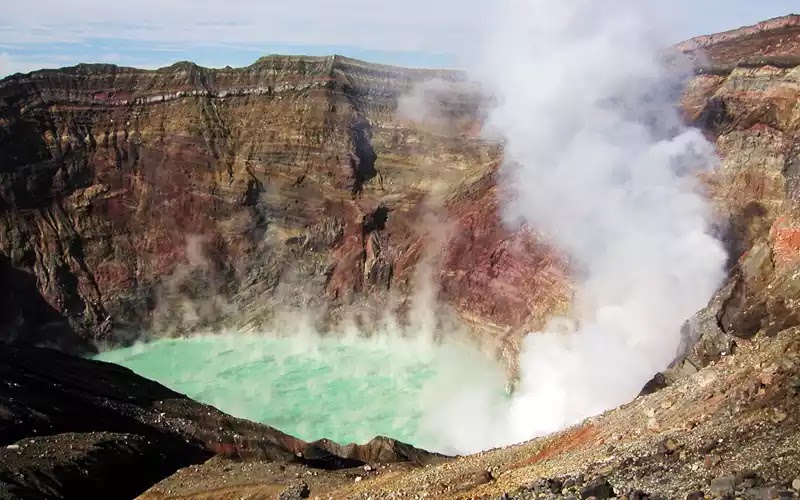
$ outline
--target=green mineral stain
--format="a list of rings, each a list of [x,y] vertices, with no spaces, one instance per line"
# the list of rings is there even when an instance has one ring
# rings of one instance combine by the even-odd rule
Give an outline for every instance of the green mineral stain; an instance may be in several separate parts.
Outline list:
[[[233,334],[160,340],[102,353],[96,359],[123,365],[174,390],[236,416],[267,424],[305,440],[314,440],[326,437],[341,443],[363,443],[377,435],[385,435],[413,444],[430,443],[432,438],[421,435],[420,422],[426,407],[436,395],[426,388],[453,359],[465,360],[465,346],[440,346],[428,341],[408,339],[319,337],[315,336],[285,337],[258,335]]]

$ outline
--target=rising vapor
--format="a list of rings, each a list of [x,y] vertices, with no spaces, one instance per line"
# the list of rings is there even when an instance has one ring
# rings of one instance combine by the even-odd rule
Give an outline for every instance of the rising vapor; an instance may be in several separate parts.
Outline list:
[[[504,402],[487,404],[492,389],[476,384],[448,397],[442,407],[430,413],[427,423],[453,451],[467,452],[521,441],[557,430],[633,399],[653,374],[665,368],[677,355],[683,322],[706,304],[722,279],[725,255],[720,242],[710,235],[710,209],[701,192],[696,174],[715,165],[715,150],[698,130],[683,125],[675,106],[689,68],[665,52],[672,37],[661,29],[660,15],[640,0],[514,0],[503,3],[474,75],[498,101],[487,124],[487,132],[504,138],[505,154],[500,177],[516,194],[505,206],[504,217],[508,225],[529,224],[569,256],[577,283],[572,317],[558,318],[543,332],[531,332],[524,340],[520,356],[520,379],[514,395]]]

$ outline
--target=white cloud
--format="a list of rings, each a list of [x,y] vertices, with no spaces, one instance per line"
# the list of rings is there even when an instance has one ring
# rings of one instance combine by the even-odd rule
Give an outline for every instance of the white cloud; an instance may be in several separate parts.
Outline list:
[[[690,67],[664,61],[662,49],[674,36],[674,26],[654,3],[640,0],[508,0],[495,18],[495,31],[481,51],[474,73],[496,99],[497,106],[489,112],[488,124],[505,139],[500,178],[512,195],[506,199],[503,214],[513,226],[523,219],[569,257],[576,283],[572,312],[524,338],[519,358],[519,382],[512,397],[494,407],[475,397],[492,390],[480,382],[443,388],[433,427],[459,453],[515,443],[564,428],[633,399],[653,374],[665,368],[678,355],[682,323],[705,305],[722,279],[725,256],[721,244],[710,235],[711,209],[698,188],[697,172],[715,165],[714,148],[697,129],[684,127],[674,104]]]
[[[232,51],[247,51],[251,54],[269,53],[277,48],[295,46],[319,55],[344,48],[399,54],[444,55],[449,62],[464,66],[480,47],[488,14],[507,0],[406,0],[402,2],[386,2],[371,0],[305,0],[301,3],[272,0],[228,0],[223,3],[213,0],[141,0],[116,4],[112,10],[99,0],[72,0],[66,9],[63,0],[41,0],[34,2],[7,0],[0,23],[0,46],[5,54],[0,65],[0,75],[46,67],[70,65],[85,61],[106,61],[103,56],[112,50],[123,55],[113,61],[122,65],[154,67],[174,62],[168,52],[185,52],[180,56],[203,64],[226,65],[235,57]],[[693,35],[720,31],[790,12],[797,0],[764,0],[731,4],[730,0],[676,0],[665,6],[665,23],[674,28],[674,42]],[[69,48],[70,58],[59,60],[53,54],[62,53]],[[109,40],[112,47],[102,48],[98,40]],[[530,9],[529,16],[547,15]],[[411,65],[418,59],[406,59]],[[243,64],[240,57],[233,64]],[[556,3],[574,0],[551,0]]]
[[[306,0],[302,2],[231,0],[221,3],[215,0],[145,0],[117,3],[112,10],[98,0],[72,0],[69,8],[64,8],[63,0],[41,0],[37,2],[12,1],[10,6],[4,6],[3,19],[0,23],[0,43],[21,44],[36,42],[64,42],[103,38],[184,44],[229,43],[265,44],[334,45],[389,51],[427,51],[454,52],[475,47],[475,38],[489,11],[502,0],[407,0],[403,2],[384,2],[372,0]],[[679,15],[670,21],[681,21],[685,28],[679,31],[684,36],[725,29],[788,13],[795,5],[795,0],[766,0],[732,6],[728,0],[706,0],[701,4],[688,0],[677,0],[668,7]]]
[[[64,65],[63,63],[53,59],[47,60],[43,60],[32,58],[24,58],[13,56],[8,53],[0,53],[0,77],[17,73],[25,73],[46,67],[59,67]]]
[[[28,56],[24,55],[17,55],[6,52],[0,52],[0,78],[19,73],[27,73],[45,68],[58,68],[75,65],[80,62],[102,62],[132,66],[145,69],[154,69],[168,65],[174,61],[167,56],[157,60],[143,59],[127,59],[120,54],[107,52],[96,55],[85,54],[79,55],[54,54],[45,56],[37,55]]]
[[[451,1],[437,2],[410,0],[400,3],[376,2],[372,0],[345,0],[338,2],[323,0],[310,0],[300,3],[245,0],[229,0],[222,4],[216,1],[143,0],[119,4],[109,10],[98,0],[74,0],[66,10],[62,0],[42,0],[34,5],[29,2],[15,2],[8,8],[4,8],[3,21],[0,25],[0,43],[22,43],[60,41],[77,41],[93,38],[116,38],[177,43],[275,43],[313,45],[343,45],[380,50],[434,50],[439,46],[453,47],[476,27],[482,2],[468,2],[463,6]],[[59,12],[57,19],[53,17],[52,12]]]

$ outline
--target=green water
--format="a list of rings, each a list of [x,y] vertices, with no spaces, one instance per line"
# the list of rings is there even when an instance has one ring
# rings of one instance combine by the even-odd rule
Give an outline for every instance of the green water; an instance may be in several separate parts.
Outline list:
[[[470,360],[463,347],[452,346],[442,347],[423,340],[298,337],[285,338],[238,334],[162,340],[99,354],[97,359],[123,365],[170,388],[236,416],[264,423],[306,440],[313,440],[326,437],[341,443],[365,442],[377,435],[385,435],[417,445],[430,444],[436,436],[426,435],[420,424],[424,413],[441,395],[438,380],[459,378],[460,369],[452,372],[453,360]]]

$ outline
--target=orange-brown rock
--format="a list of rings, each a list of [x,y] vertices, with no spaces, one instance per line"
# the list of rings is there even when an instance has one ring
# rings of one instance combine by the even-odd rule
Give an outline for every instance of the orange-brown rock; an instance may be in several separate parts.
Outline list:
[[[335,57],[292,57],[270,56],[246,68],[213,70],[182,62],[153,72],[106,65],[85,65],[9,77],[0,83],[0,247],[13,268],[34,276],[44,300],[86,338],[117,341],[113,332],[137,331],[143,325],[163,331],[209,326],[236,310],[270,310],[289,304],[336,312],[353,303],[384,303],[389,294],[402,297],[413,288],[416,265],[422,255],[439,255],[430,276],[443,284],[443,297],[463,314],[508,327],[518,327],[535,315],[541,319],[564,296],[563,272],[550,268],[553,256],[526,234],[514,236],[500,225],[494,186],[489,176],[496,169],[500,148],[478,137],[484,102],[459,73],[399,69]],[[423,81],[446,80],[449,89],[437,97],[438,114],[433,118],[405,118],[397,113],[398,99]],[[456,227],[451,235],[428,238],[445,226]]]
[[[353,304],[381,312],[391,300],[408,296],[419,278],[418,263],[424,259],[443,302],[473,322],[513,333],[538,328],[551,314],[568,309],[571,292],[566,257],[536,239],[535,228],[509,229],[501,223],[502,188],[493,180],[502,156],[501,146],[478,136],[488,103],[460,72],[413,70],[370,64],[340,57],[269,57],[245,68],[213,70],[182,62],[153,72],[106,65],[85,65],[9,77],[0,83],[0,243],[15,294],[40,294],[53,316],[11,309],[0,321],[16,327],[16,338],[41,339],[64,316],[81,338],[119,340],[112,332],[138,332],[142,325],[164,332],[209,327],[239,311],[261,320],[287,304],[321,311],[324,320],[343,316]],[[749,290],[770,290],[768,300],[793,309],[796,237],[798,100],[800,40],[797,18],[790,16],[720,35],[699,38],[677,46],[702,62],[699,73],[688,84],[683,103],[687,119],[704,129],[717,146],[722,164],[705,180],[717,211],[719,231],[730,251],[734,280],[742,280],[741,261],[765,244],[780,269],[750,283]],[[399,100],[422,82],[445,81],[435,87],[437,113],[416,117],[398,112]]]
[[[800,16],[787,16],[730,32],[692,40],[681,45],[682,50],[695,51],[704,62],[703,72],[689,84],[684,101],[685,109],[695,123],[704,128],[715,141],[721,162],[706,181],[717,212],[721,233],[730,253],[731,277],[723,291],[716,318],[723,332],[748,338],[764,328],[772,333],[799,323],[798,310],[800,299],[797,235],[798,219],[798,161],[800,130],[800,111],[796,105],[800,97]]]

